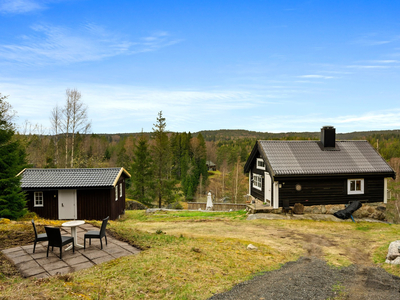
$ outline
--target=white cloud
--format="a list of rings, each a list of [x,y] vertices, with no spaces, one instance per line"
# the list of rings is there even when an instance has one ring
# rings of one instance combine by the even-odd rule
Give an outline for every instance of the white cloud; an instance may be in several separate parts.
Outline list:
[[[92,121],[93,132],[100,133],[134,132],[151,131],[158,112],[162,111],[167,120],[167,129],[171,131],[192,131],[226,129],[244,129],[258,131],[278,132],[289,131],[318,131],[321,126],[329,124],[335,126],[338,132],[344,132],[400,128],[400,109],[395,106],[389,110],[379,110],[351,115],[340,114],[328,108],[322,113],[320,109],[316,109],[311,100],[307,102],[298,97],[294,98],[289,94],[285,97],[281,95],[280,86],[276,92],[282,98],[268,98],[264,90],[244,90],[224,88],[211,90],[207,88],[202,89],[162,88],[149,88],[126,85],[103,85],[87,83],[63,82],[62,84],[39,80],[0,78],[1,91],[3,95],[10,95],[9,100],[19,116],[18,124],[22,125],[26,119],[33,124],[41,124],[49,129],[49,118],[51,110],[57,104],[62,106],[65,101],[65,88],[76,88],[82,93],[82,99],[89,109],[89,117]]]
[[[359,124],[362,126],[370,127],[369,123],[377,127],[396,127],[400,128],[400,109],[394,108],[395,109],[373,112],[369,112],[361,115],[357,115],[341,116],[335,119],[337,123],[342,124]]]
[[[46,1],[24,0],[1,0],[0,3],[0,12],[6,13],[21,14],[33,11],[45,9],[46,8],[44,4]]]
[[[388,69],[389,67],[390,66],[378,65],[350,65],[346,66],[347,68],[362,69]]]
[[[140,131],[143,127],[145,131],[150,131],[159,111],[163,111],[168,121],[168,130],[177,131],[189,130],[191,128],[204,128],[209,125],[212,120],[224,120],[224,116],[231,113],[239,113],[244,110],[259,105],[254,96],[247,92],[228,90],[206,91],[175,89],[151,89],[122,85],[111,86],[107,85],[86,85],[70,83],[66,86],[57,84],[51,85],[37,81],[25,80],[23,84],[17,83],[13,80],[0,78],[3,94],[10,95],[9,100],[18,114],[18,123],[21,127],[26,120],[33,124],[41,124],[49,129],[49,120],[50,112],[57,104],[62,106],[65,101],[65,88],[70,87],[76,87],[82,93],[82,99],[89,109],[89,116],[93,124],[93,131],[97,133],[106,132],[125,132]]]
[[[122,37],[117,33],[111,32],[100,26],[92,23],[85,25],[74,31],[66,27],[54,26],[47,24],[38,24],[31,27],[34,32],[30,35],[20,37],[20,44],[6,44],[0,45],[0,58],[4,61],[12,61],[27,64],[40,64],[59,63],[64,64],[88,61],[94,61],[101,60],[105,58],[120,55],[129,55],[142,52],[155,51],[161,48],[166,47],[179,42],[179,40],[172,39],[166,32],[156,33],[133,42],[126,37]]]
[[[255,117],[253,127],[255,131],[286,132],[318,131],[323,125],[331,125],[335,127],[338,132],[344,133],[356,131],[379,130],[391,130],[400,128],[400,108],[370,112],[358,115],[343,115],[329,116],[318,113],[312,113],[301,115],[278,115],[270,116],[266,119],[261,117]]]
[[[397,60],[375,60],[371,62],[375,63],[379,63],[388,64],[392,64],[399,63],[399,61]]]
[[[369,33],[371,34],[367,34],[362,37],[361,37],[356,41],[354,42],[356,43],[367,46],[379,46],[389,44],[398,41],[400,38],[400,36],[397,36],[383,37],[376,33]]]
[[[331,79],[335,77],[331,76],[319,75],[312,74],[310,75],[302,75],[297,77],[302,78],[317,79]]]

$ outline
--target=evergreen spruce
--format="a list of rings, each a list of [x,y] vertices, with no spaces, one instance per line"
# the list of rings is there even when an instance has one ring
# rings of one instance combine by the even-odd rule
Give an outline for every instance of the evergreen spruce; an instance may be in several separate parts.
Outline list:
[[[157,122],[154,124],[153,131],[153,144],[151,148],[152,156],[153,156],[155,185],[156,198],[158,203],[158,207],[161,208],[163,203],[164,204],[172,203],[174,201],[175,181],[171,177],[172,174],[171,169],[172,161],[170,145],[167,133],[166,132],[166,124],[165,119],[162,115],[162,111],[160,111],[157,118]]]
[[[6,97],[0,94],[0,217],[12,219],[17,219],[23,216],[27,212],[26,205],[26,198],[20,187],[20,179],[22,178],[16,176],[26,165],[26,155],[25,150],[21,145],[19,141],[14,138],[15,130],[12,121],[12,116],[11,106],[6,100],[5,102]]]
[[[151,206],[154,195],[154,184],[153,177],[152,160],[147,140],[142,131],[142,134],[139,139],[136,147],[133,154],[133,162],[131,166],[131,178],[132,194],[135,199],[140,202],[148,206]]]

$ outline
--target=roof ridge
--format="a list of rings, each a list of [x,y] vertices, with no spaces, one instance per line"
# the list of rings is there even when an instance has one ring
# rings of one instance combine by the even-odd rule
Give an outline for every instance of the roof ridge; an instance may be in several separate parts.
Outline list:
[[[119,170],[124,167],[110,167],[108,168],[26,168],[25,171],[29,170],[40,171],[68,171],[85,170],[113,170],[111,169]]]
[[[276,143],[283,142],[291,142],[289,143],[296,142],[320,142],[320,140],[259,140],[257,141],[264,142],[278,142]],[[336,140],[336,142],[369,142],[366,140]]]

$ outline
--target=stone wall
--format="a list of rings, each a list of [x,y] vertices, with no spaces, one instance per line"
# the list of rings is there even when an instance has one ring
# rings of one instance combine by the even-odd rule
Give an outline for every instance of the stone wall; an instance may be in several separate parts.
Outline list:
[[[379,220],[381,221],[386,220],[386,204],[381,202],[379,203],[373,203],[363,204],[361,208],[354,212],[352,215],[355,218],[367,218]],[[327,214],[332,215],[336,212],[345,208],[345,205],[318,205],[314,206],[304,206],[304,214]],[[256,211],[248,205],[247,209],[249,213],[273,213],[278,214],[287,213],[281,207],[277,209],[270,208],[266,208],[262,210]]]
[[[243,210],[246,208],[246,204],[242,204],[224,203],[213,203],[213,207],[212,211],[231,211]],[[206,210],[206,203],[200,202],[188,202],[188,210],[197,210],[201,209],[202,210]]]
[[[379,220],[385,220],[386,204],[384,203],[364,203],[361,208],[356,211],[352,214],[354,218],[369,218]],[[304,206],[304,213],[315,214],[332,214],[332,215],[336,212],[345,208],[345,205],[321,205],[317,206]]]

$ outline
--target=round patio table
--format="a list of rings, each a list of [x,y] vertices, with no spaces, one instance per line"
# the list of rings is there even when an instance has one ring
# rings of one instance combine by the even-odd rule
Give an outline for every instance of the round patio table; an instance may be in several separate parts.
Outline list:
[[[71,221],[63,223],[62,226],[65,227],[71,227],[71,235],[73,236],[74,240],[74,246],[77,247],[82,248],[85,246],[78,244],[77,239],[77,227],[81,225],[85,224],[85,221],[79,220],[74,220],[76,221]],[[66,251],[72,249],[72,245],[71,245],[65,249]]]

